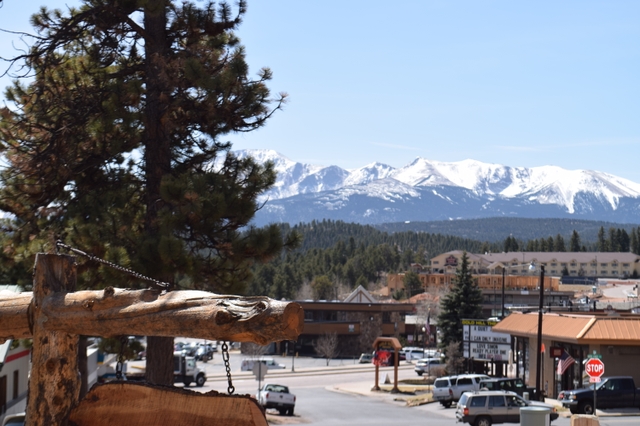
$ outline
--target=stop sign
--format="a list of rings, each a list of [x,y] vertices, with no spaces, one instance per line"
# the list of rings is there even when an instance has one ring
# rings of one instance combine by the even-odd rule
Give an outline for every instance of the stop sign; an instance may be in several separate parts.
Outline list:
[[[594,378],[603,376],[604,370],[604,363],[600,359],[596,358],[591,358],[586,361],[585,367],[585,371],[589,376]]]

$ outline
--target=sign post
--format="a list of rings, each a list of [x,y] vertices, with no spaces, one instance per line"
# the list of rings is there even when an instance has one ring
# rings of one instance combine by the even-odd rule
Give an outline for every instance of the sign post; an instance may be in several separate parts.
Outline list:
[[[594,382],[594,416],[596,412],[596,384],[601,381],[601,377],[604,373],[604,364],[601,359],[601,355],[594,352],[593,354],[588,355],[588,359],[585,365],[585,370],[590,378],[590,382]]]

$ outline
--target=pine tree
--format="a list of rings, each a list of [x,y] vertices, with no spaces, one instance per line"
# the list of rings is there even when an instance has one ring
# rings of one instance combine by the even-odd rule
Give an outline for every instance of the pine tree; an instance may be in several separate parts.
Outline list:
[[[461,259],[460,267],[456,270],[455,284],[451,291],[442,299],[438,321],[438,326],[441,331],[441,338],[439,343],[442,348],[446,348],[452,342],[463,342],[463,334],[462,319],[478,319],[482,318],[482,294],[469,269],[469,265],[467,253],[463,252]]]
[[[605,236],[605,231],[603,226],[601,226],[598,232],[597,237],[597,250],[601,252],[605,252],[608,251]]]
[[[407,271],[404,276],[404,286],[407,296],[411,297],[422,292],[422,283],[419,278],[418,274],[412,271]]]
[[[230,152],[231,145],[220,140],[226,133],[256,130],[284,103],[285,95],[272,98],[266,84],[272,75],[267,68],[260,71],[256,80],[249,79],[243,48],[234,34],[247,8],[242,0],[235,15],[227,4],[198,6],[195,2],[86,0],[80,9],[70,9],[70,16],[43,9],[31,19],[39,35],[31,49],[20,57],[35,76],[27,86],[17,83],[7,90],[7,99],[14,106],[1,109],[0,142],[8,166],[1,171],[0,209],[14,215],[11,250],[7,256],[33,264],[33,252],[50,250],[56,238],[174,286],[201,288],[223,293],[244,291],[253,262],[270,260],[285,247],[296,245],[296,237],[284,241],[277,225],[258,230],[247,226],[257,210],[256,198],[275,183],[273,164],[259,165],[250,158],[238,158]],[[147,379],[158,384],[173,384],[172,339],[149,337]],[[80,264],[79,284],[90,287],[115,275],[113,271]]]
[[[580,237],[577,231],[573,229],[572,235],[570,241],[570,251],[573,252],[578,252],[581,250]]]

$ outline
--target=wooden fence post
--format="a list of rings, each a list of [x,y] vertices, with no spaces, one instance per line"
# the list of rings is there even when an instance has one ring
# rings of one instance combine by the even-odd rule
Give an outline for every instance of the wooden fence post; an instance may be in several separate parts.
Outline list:
[[[45,425],[56,426],[65,424],[72,408],[78,402],[80,385],[77,360],[79,336],[62,331],[47,331],[43,326],[49,318],[41,312],[44,298],[53,293],[74,292],[76,285],[76,272],[75,257],[40,253],[36,257],[33,286],[33,300],[31,308],[31,316],[33,333],[32,363],[27,402],[26,425]]]

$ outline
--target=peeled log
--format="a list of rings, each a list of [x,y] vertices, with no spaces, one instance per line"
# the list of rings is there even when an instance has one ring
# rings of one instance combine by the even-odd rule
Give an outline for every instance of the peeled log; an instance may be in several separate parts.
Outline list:
[[[6,292],[0,292],[0,344],[9,339],[20,339],[33,337],[29,325],[29,307],[34,295],[30,292],[20,293]]]
[[[141,383],[113,382],[107,384],[95,385],[84,399],[70,413],[69,426],[106,426],[117,425],[140,426],[156,425],[193,426],[221,425],[230,426],[268,426],[265,416],[257,401],[248,396],[232,396],[219,394],[213,390],[205,394],[177,388],[155,386]]]
[[[58,293],[48,296],[42,303],[42,328],[53,331],[64,331],[71,334],[110,337],[122,335],[137,335],[173,337],[178,336],[215,340],[224,340],[240,342],[253,342],[264,345],[274,341],[295,340],[302,331],[304,323],[303,309],[296,302],[283,302],[264,297],[247,297],[219,295],[201,291],[176,291],[167,293],[152,289],[136,290],[108,288],[102,291],[80,291],[72,293]]]

